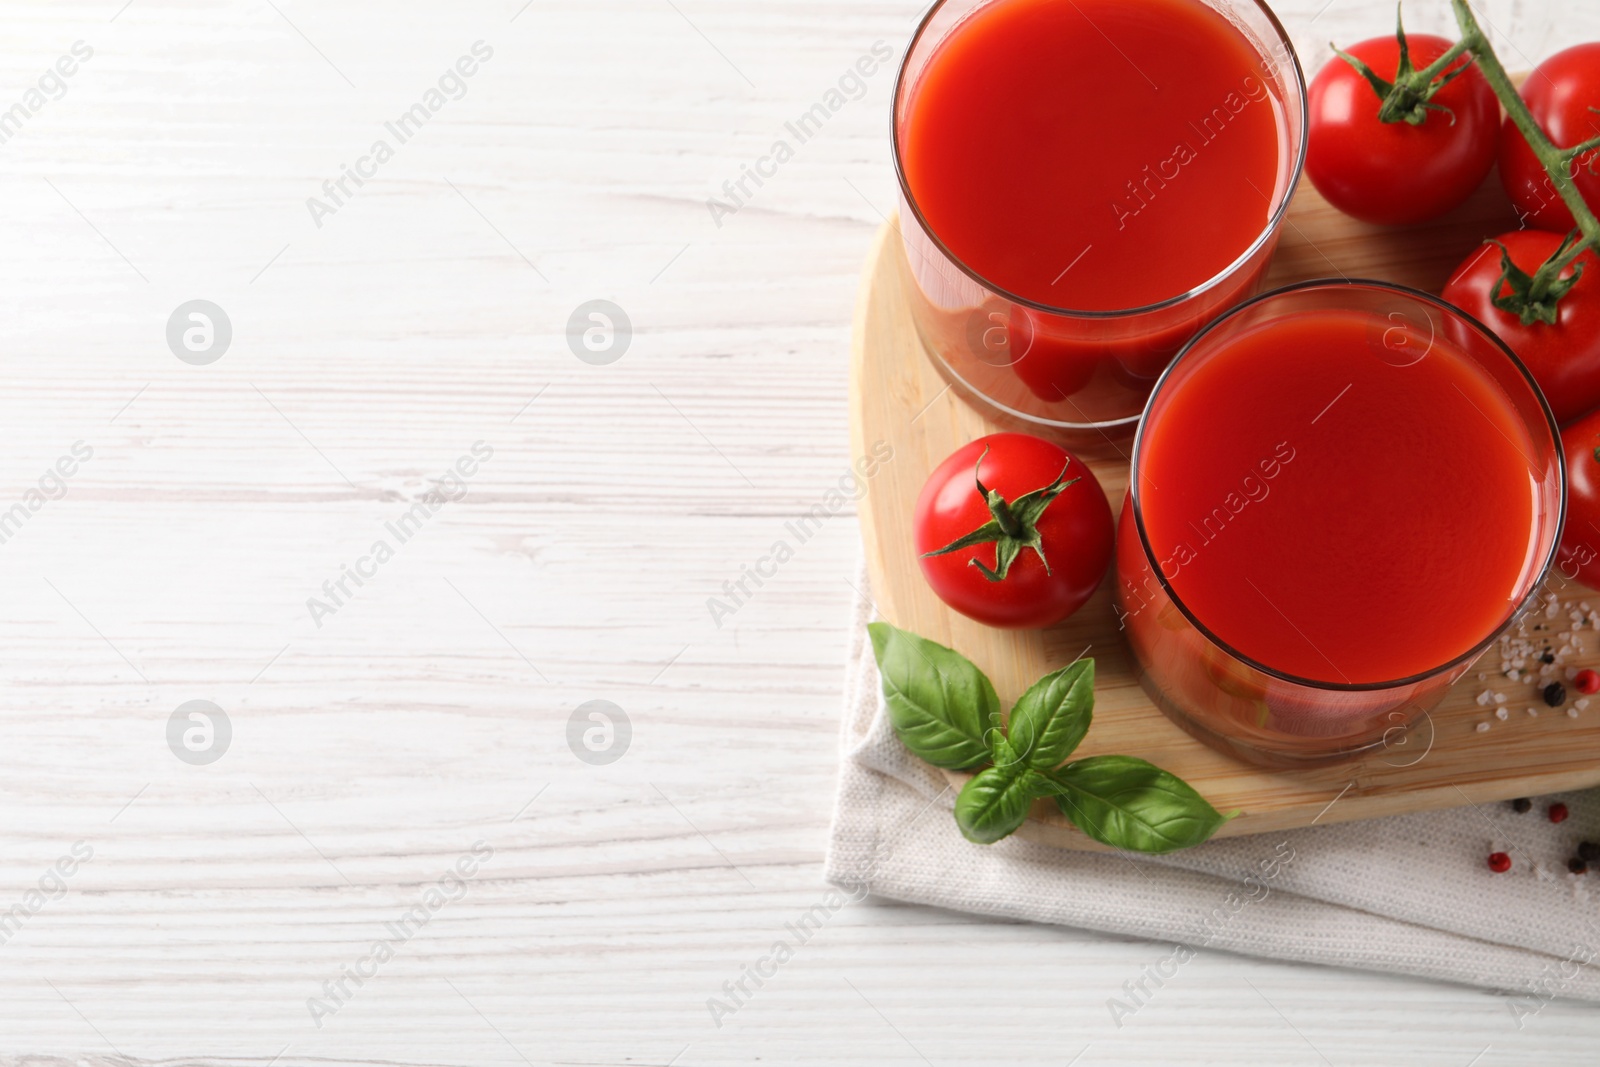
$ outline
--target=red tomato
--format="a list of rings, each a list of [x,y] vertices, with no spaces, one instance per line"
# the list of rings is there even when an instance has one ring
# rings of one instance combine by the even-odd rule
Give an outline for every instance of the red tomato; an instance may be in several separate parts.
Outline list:
[[[947,605],[991,627],[1036,628],[1057,624],[1081,607],[1098,588],[1112,555],[1113,525],[1110,507],[1094,475],[1082,462],[1051,442],[1025,434],[1001,433],[978,439],[956,451],[933,472],[919,496],[914,516],[914,540],[924,578]]]
[[[1363,221],[1389,225],[1413,224],[1441,216],[1463,202],[1481,184],[1495,160],[1500,116],[1499,102],[1482,74],[1474,67],[1437,92],[1430,101],[1451,111],[1429,111],[1421,125],[1381,122],[1377,116],[1382,101],[1367,80],[1342,58],[1330,59],[1310,85],[1306,172],[1319,192],[1335,207]],[[1399,66],[1399,44],[1394,36],[1366,40],[1347,50],[1384,80],[1394,80]],[[1412,61],[1419,70],[1442,55],[1453,42],[1432,35],[1407,35]]]
[[[1536,121],[1557,147],[1571,147],[1600,135],[1600,119],[1589,108],[1600,108],[1600,42],[1579,45],[1561,52],[1535,67],[1520,91]],[[1507,117],[1500,147],[1501,180],[1526,225],[1565,233],[1575,227],[1575,219],[1550,182],[1549,177],[1514,124]],[[1574,169],[1575,184],[1592,211],[1600,211],[1600,149],[1576,159]]]
[[[1038,314],[1020,305],[1012,305],[1009,315],[1010,333],[1015,359],[1012,365],[1015,374],[1040,399],[1052,403],[1065,400],[1075,395],[1087,385],[1099,361],[1094,356],[1078,352],[1051,339],[1048,334],[1048,327],[1041,329]]]
[[[1600,446],[1600,412],[1595,412],[1562,431],[1561,438],[1567,466],[1568,508],[1556,565],[1562,575],[1600,590],[1600,462],[1595,455],[1595,449]]]
[[[1524,326],[1519,316],[1494,307],[1490,297],[1510,293],[1510,285],[1497,285],[1502,273],[1501,251],[1495,244],[1487,243],[1459,267],[1442,290],[1442,296],[1491,328],[1522,360],[1543,391],[1558,423],[1565,424],[1600,405],[1600,259],[1591,250],[1579,257],[1585,273],[1576,286],[1558,301],[1556,325],[1537,322]],[[1522,230],[1501,235],[1498,239],[1509,250],[1514,264],[1531,275],[1562,245],[1562,235],[1539,230]],[[1570,267],[1562,276],[1572,275]]]

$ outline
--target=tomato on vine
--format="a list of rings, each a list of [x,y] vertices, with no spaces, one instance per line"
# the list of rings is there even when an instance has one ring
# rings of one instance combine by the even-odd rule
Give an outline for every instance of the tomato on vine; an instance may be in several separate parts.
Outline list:
[[[1000,433],[977,439],[953,453],[931,474],[916,503],[913,540],[923,575],[943,602],[971,618],[995,627],[1034,628],[1055,625],[1079,609],[1098,588],[1111,560],[1114,530],[1110,507],[1092,472],[1078,459],[1051,442],[1021,433]]]
[[[1574,245],[1577,238],[1534,229],[1507,233],[1488,243],[1459,266],[1440,294],[1492,329],[1518,356],[1541,387],[1558,423],[1564,425],[1600,405],[1600,258],[1590,249],[1559,271],[1552,269]]]
[[[1565,576],[1600,591],[1600,452],[1600,412],[1594,412],[1562,431],[1561,438],[1567,466],[1568,508],[1558,555],[1557,568]]]
[[[1565,49],[1536,66],[1519,91],[1535,121],[1557,148],[1575,148],[1600,134],[1600,57],[1600,41]],[[1565,233],[1577,225],[1571,211],[1556,190],[1547,171],[1513,121],[1508,116],[1502,136],[1499,156],[1501,180],[1526,225]],[[1600,147],[1573,160],[1568,168],[1575,186],[1591,211],[1600,211]]]
[[[1452,41],[1432,35],[1406,36],[1402,25],[1397,35],[1362,41],[1326,64],[1309,87],[1307,175],[1328,203],[1363,221],[1387,225],[1415,224],[1441,216],[1465,201],[1482,182],[1495,162],[1501,110],[1493,88],[1472,64],[1472,55],[1460,55],[1436,73],[1427,69],[1452,49]]]

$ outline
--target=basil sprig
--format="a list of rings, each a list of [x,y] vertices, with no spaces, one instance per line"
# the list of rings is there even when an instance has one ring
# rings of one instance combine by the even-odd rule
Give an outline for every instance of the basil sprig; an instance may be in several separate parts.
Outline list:
[[[1223,816],[1181,778],[1136,757],[1107,755],[1066,762],[1091,728],[1095,661],[1083,658],[1039,679],[1013,706],[1008,723],[1003,725],[993,684],[973,663],[952,650],[879,621],[869,626],[891,722],[902,742],[913,753],[938,768],[980,771],[964,786],[955,803],[955,821],[967,839],[984,845],[998,841],[1021,827],[1035,798],[1052,797],[1065,817],[1090,838],[1112,847],[1145,853],[1163,853],[1202,843],[1233,815]]]

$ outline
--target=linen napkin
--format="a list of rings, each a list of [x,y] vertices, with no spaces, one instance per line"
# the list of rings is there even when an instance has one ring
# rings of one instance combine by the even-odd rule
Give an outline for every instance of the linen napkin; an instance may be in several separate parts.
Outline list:
[[[1220,840],[1160,857],[1065,850],[1012,838],[985,847],[962,839],[953,819],[954,794],[941,774],[903,748],[888,720],[866,626],[873,613],[866,593],[855,604],[841,735],[842,764],[825,873],[829,881],[850,892],[967,911],[1139,936],[1174,944],[1152,973],[1107,1001],[1113,1015],[1134,1014],[1162,978],[1170,978],[1196,949],[1206,947],[1278,959],[1413,975],[1508,992],[1508,1010],[1521,1022],[1558,996],[1600,1003],[1600,872],[1575,877],[1564,866],[1580,830],[1600,827],[1600,789],[1543,797],[1533,813],[1519,815],[1501,803]],[[1543,816],[1544,804],[1560,799],[1570,807],[1570,820],[1558,827]],[[1505,851],[1513,857],[1513,870],[1497,875],[1484,862],[1490,851]]]

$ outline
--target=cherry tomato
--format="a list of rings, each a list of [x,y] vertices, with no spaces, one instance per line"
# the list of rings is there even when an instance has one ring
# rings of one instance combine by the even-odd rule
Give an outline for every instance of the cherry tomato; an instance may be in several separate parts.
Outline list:
[[[1600,108],[1600,42],[1584,44],[1562,51],[1535,67],[1520,92],[1536,120],[1557,147],[1571,147],[1600,135],[1600,118],[1589,109]],[[1575,227],[1575,220],[1519,130],[1507,117],[1499,152],[1501,180],[1525,223],[1536,228],[1565,232]],[[1574,160],[1574,182],[1591,210],[1600,212],[1600,149]]]
[[[1518,315],[1494,307],[1491,297],[1510,293],[1510,285],[1497,284],[1502,276],[1501,250],[1494,243],[1487,243],[1458,267],[1440,295],[1488,326],[1516,353],[1541,387],[1559,424],[1565,424],[1600,405],[1600,259],[1590,250],[1577,260],[1585,267],[1582,279],[1556,303],[1557,319],[1555,326],[1537,321],[1525,326]],[[1531,275],[1556,251],[1563,241],[1562,235],[1540,230],[1525,230],[1503,234],[1497,240],[1507,248],[1515,265]]]
[[[1450,111],[1429,110],[1421,125],[1382,122],[1377,117],[1382,101],[1367,80],[1342,58],[1330,59],[1310,85],[1306,172],[1319,192],[1335,207],[1363,221],[1388,225],[1412,224],[1439,217],[1462,203],[1482,182],[1495,161],[1501,108],[1491,87],[1475,67],[1438,91],[1430,101]],[[1368,39],[1347,50],[1384,80],[1394,80],[1399,66],[1399,43],[1395,36]],[[1447,51],[1452,42],[1432,35],[1407,35],[1413,65],[1420,70]]]
[[[1052,403],[1066,400],[1080,392],[1091,379],[1098,361],[1093,354],[1083,353],[1050,337],[1048,323],[1041,322],[1039,314],[1019,305],[1012,305],[1009,315],[1010,336],[1015,356],[1012,366],[1015,374],[1040,399]]]
[[[1594,412],[1562,431],[1561,438],[1567,466],[1568,508],[1557,560],[1557,567],[1561,574],[1596,589],[1600,589],[1600,462],[1594,452],[1600,445],[1600,412]]]
[[[1111,560],[1114,531],[1110,507],[1093,473],[1078,459],[1051,442],[1025,434],[1003,433],[980,438],[954,452],[932,473],[915,504],[914,543],[925,579],[944,602],[971,618],[995,627],[1036,628],[1056,624],[1080,608],[1098,588]]]

